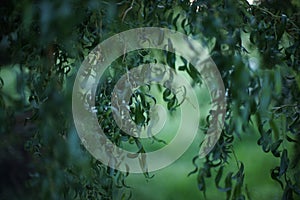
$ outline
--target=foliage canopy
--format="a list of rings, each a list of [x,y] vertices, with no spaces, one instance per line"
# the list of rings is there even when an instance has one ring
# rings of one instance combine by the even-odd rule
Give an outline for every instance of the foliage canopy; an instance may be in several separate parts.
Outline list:
[[[0,135],[1,196],[3,199],[36,197],[50,199],[74,198],[83,199],[111,199],[116,196],[129,197],[130,193],[119,188],[127,188],[125,183],[127,174],[107,167],[89,155],[81,145],[73,125],[70,106],[72,87],[76,73],[82,61],[95,46],[108,37],[125,30],[141,27],[161,27],[177,30],[193,37],[206,44],[222,76],[225,85],[228,105],[224,130],[218,143],[205,159],[205,163],[199,164],[197,156],[193,160],[196,169],[190,173],[197,173],[198,187],[205,195],[207,178],[214,178],[217,189],[224,192],[226,199],[251,199],[251,191],[244,186],[244,164],[237,159],[238,171],[233,171],[223,174],[230,156],[234,156],[234,142],[242,135],[258,131],[260,135],[256,142],[265,153],[278,158],[279,164],[271,169],[270,176],[282,186],[282,199],[292,199],[300,196],[300,173],[299,169],[300,149],[300,47],[300,5],[295,1],[263,1],[256,5],[249,5],[246,1],[222,0],[202,1],[196,0],[192,3],[187,0],[161,0],[85,1],[47,1],[1,1],[0,34],[0,116],[1,120]],[[114,83],[128,70],[138,66],[143,63],[151,63],[156,56],[156,62],[165,63],[177,70],[185,72],[193,79],[194,85],[201,84],[201,77],[189,63],[182,59],[184,66],[177,66],[175,62],[178,58],[172,54],[161,51],[149,51],[130,52],[125,59],[121,58],[115,61],[97,91],[102,101],[96,99],[99,121],[109,138],[118,145],[134,145],[138,153],[145,150],[140,140],[124,134],[113,121],[109,104]],[[136,122],[142,125],[147,125],[150,119],[149,110],[155,98],[147,94],[146,90],[138,90],[132,100],[131,111]],[[170,91],[162,88],[161,93],[170,111],[176,109],[180,103]],[[15,86],[9,86],[9,81],[4,72],[8,69],[15,73]],[[207,122],[203,128],[205,133],[208,126]],[[211,170],[217,170],[216,175],[212,174]],[[145,171],[146,178],[152,177]],[[161,142],[158,137],[154,142]]]

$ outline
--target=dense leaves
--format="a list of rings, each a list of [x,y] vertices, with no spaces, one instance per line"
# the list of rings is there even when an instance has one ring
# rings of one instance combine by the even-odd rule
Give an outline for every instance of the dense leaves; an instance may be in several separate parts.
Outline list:
[[[83,60],[98,43],[115,34],[131,28],[155,26],[177,30],[194,37],[208,46],[212,58],[218,67],[226,87],[227,109],[225,126],[220,139],[215,147],[206,157],[203,163],[199,164],[197,155],[193,160],[196,169],[190,174],[197,173],[198,188],[207,196],[206,180],[213,177],[216,187],[223,192],[227,199],[250,199],[252,189],[245,186],[245,166],[234,154],[234,143],[241,135],[257,131],[260,135],[256,142],[266,154],[278,158],[278,165],[271,169],[270,176],[282,186],[282,199],[296,199],[300,194],[299,165],[300,153],[300,106],[299,102],[300,90],[300,32],[299,5],[292,0],[281,6],[280,1],[263,1],[256,5],[249,5],[246,1],[220,0],[204,1],[196,0],[192,3],[188,0],[173,1],[169,0],[95,1],[1,1],[0,16],[0,116],[1,178],[1,188],[0,195],[5,199],[17,198],[86,199],[98,199],[127,198],[131,196],[129,190],[123,191],[127,174],[107,167],[90,156],[82,146],[72,124],[70,100],[74,78],[78,68]],[[141,140],[126,134],[113,122],[112,109],[110,103],[113,86],[126,71],[143,64],[156,62],[168,65],[174,69],[187,74],[192,80],[195,87],[202,83],[201,74],[186,60],[166,51],[141,50],[135,52],[131,52],[116,60],[105,73],[105,77],[99,84],[96,99],[98,121],[109,139],[119,146],[126,146],[133,151],[132,156],[139,156],[145,149]],[[151,87],[145,84],[145,88],[137,89],[131,98],[130,107],[132,121],[142,127],[149,125],[151,107],[156,104],[156,98],[149,93]],[[166,88],[158,88],[170,112],[175,111],[181,104],[174,92]],[[7,81],[1,72],[7,68],[16,74],[16,87],[14,92],[6,90]],[[236,171],[226,168],[233,157],[238,166]],[[145,167],[146,157],[140,157],[141,167]],[[206,134],[210,116],[207,116],[207,123],[203,129]],[[166,143],[156,137],[155,142]],[[145,169],[145,177],[151,177]],[[169,42],[167,49],[174,48]],[[81,98],[89,99],[88,93]],[[92,75],[87,72],[86,77]],[[17,97],[11,94],[16,93]]]

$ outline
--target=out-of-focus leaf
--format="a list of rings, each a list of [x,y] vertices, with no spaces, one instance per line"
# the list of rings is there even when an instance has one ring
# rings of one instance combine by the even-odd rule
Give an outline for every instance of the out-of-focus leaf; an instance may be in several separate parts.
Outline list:
[[[167,87],[163,93],[163,97],[164,101],[169,101],[168,97],[171,95],[171,90],[168,88]]]
[[[262,136],[260,138],[257,143],[259,144],[257,145],[261,145],[264,152],[269,152],[270,150],[270,146],[272,142],[271,134],[272,130],[270,129],[267,131],[262,133]]]
[[[244,195],[242,193],[242,189],[244,181],[244,165],[245,164],[241,163],[239,169],[239,170],[233,177],[233,179],[236,179],[236,183],[233,191],[233,197],[231,198],[236,199],[245,199]]]
[[[198,174],[197,181],[198,185],[198,189],[203,192],[204,197],[206,200],[206,187],[205,180],[204,178],[202,169],[200,169]]]
[[[271,150],[272,154],[276,157],[280,157],[280,151],[279,153],[278,149],[283,140],[281,139],[277,141],[271,145]]]
[[[283,184],[281,180],[279,178],[279,173],[280,167],[275,167],[275,168],[271,170],[271,178],[276,181],[281,185],[281,186],[283,190]]]
[[[284,190],[283,197],[282,195],[282,200],[294,200],[293,194],[293,190],[291,186],[289,185],[291,184],[287,184]]]
[[[0,89],[4,86],[4,82],[1,76],[0,78]]]
[[[282,14],[281,17],[280,22],[277,23],[276,28],[276,34],[277,38],[275,38],[279,41],[281,39],[286,27],[287,20],[287,16],[284,14]]]
[[[215,181],[216,187],[217,187],[219,191],[226,192],[230,190],[231,190],[230,186],[228,189],[228,187],[224,188],[220,187],[220,186],[219,184],[223,174],[223,168],[225,167],[221,166],[218,171],[217,176],[216,174]]]
[[[136,102],[135,104],[136,108],[135,113],[135,120],[136,124],[140,126],[144,125],[146,119],[145,117],[142,109],[140,103]]]
[[[279,177],[280,177],[285,173],[286,173],[287,170],[289,165],[289,161],[288,156],[287,149],[284,149],[281,155],[280,168],[279,173]]]
[[[197,156],[194,157],[192,161],[194,166],[195,166],[195,169],[188,174],[188,177],[193,174],[197,172],[198,170],[198,164],[197,166],[196,162],[199,158],[198,154]]]
[[[226,188],[230,188],[226,193],[226,200],[229,200],[231,196],[232,188],[232,177],[233,173],[231,172],[229,172],[226,177],[225,180],[225,186]]]
[[[293,139],[287,135],[286,136],[287,141],[292,142],[299,144],[299,141],[298,141],[294,139]]]
[[[186,70],[186,66],[185,65],[183,66],[179,66],[178,69],[180,71],[185,71]]]

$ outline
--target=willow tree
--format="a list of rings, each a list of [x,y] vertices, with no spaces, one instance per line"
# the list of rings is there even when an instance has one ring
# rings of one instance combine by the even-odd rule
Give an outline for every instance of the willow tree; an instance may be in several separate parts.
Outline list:
[[[237,160],[239,170],[223,174],[230,156],[234,156],[234,142],[242,135],[257,130],[260,135],[256,142],[266,154],[277,158],[279,165],[271,168],[270,176],[282,186],[282,199],[299,198],[300,192],[299,150],[300,135],[300,107],[299,103],[300,89],[300,35],[299,4],[295,1],[268,1],[250,5],[246,1],[220,0],[207,1],[169,0],[146,1],[136,0],[112,1],[45,1],[1,1],[0,49],[1,53],[0,85],[1,149],[1,195],[4,199],[33,197],[57,199],[66,198],[91,199],[110,199],[116,196],[129,197],[131,192],[119,188],[126,188],[126,173],[108,167],[90,155],[81,144],[73,124],[71,112],[71,94],[75,76],[82,62],[98,44],[117,33],[138,27],[159,27],[178,31],[194,38],[207,45],[211,56],[221,74],[226,90],[227,109],[224,127],[221,136],[213,149],[205,158],[203,163],[199,164],[197,154],[192,161],[196,168],[190,174],[197,173],[199,190],[205,194],[205,183],[207,179],[214,179],[218,189],[224,192],[225,199],[251,199],[251,188],[246,189],[244,179],[244,164]],[[127,54],[113,63],[113,69],[99,85],[98,94],[104,98],[100,101],[96,101],[99,121],[109,139],[117,145],[135,145],[137,154],[145,151],[140,140],[124,133],[115,123],[110,109],[106,109],[115,83],[126,71],[143,64],[153,62],[154,56],[159,58],[155,61],[173,66],[174,70],[184,72],[194,81],[194,85],[201,84],[201,76],[191,64],[182,60],[183,66],[175,65],[179,58],[170,53],[143,50]],[[151,120],[149,113],[149,105],[156,101],[155,97],[150,97],[145,90],[139,90],[132,102],[131,114],[135,120],[145,127]],[[180,106],[175,94],[162,88],[161,94],[168,103],[170,112]],[[15,75],[9,78],[4,74],[9,71]],[[208,121],[200,135],[207,132]],[[156,138],[154,142],[163,143],[160,139]],[[149,174],[145,170],[145,178],[149,178]],[[218,171],[214,176],[212,170]]]

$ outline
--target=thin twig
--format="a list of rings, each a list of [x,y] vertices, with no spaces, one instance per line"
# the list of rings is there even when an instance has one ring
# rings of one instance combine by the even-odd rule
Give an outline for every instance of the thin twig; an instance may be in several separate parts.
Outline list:
[[[123,23],[124,21],[124,20],[128,12],[133,8],[133,5],[135,1],[136,0],[132,0],[130,7],[126,9],[126,10],[123,15],[122,20]]]
[[[277,107],[273,107],[272,109],[276,112],[282,109],[292,107],[294,108],[298,106],[298,104],[296,103],[294,104],[288,104]]]
[[[267,14],[268,14],[275,18],[281,18],[281,16],[276,15],[269,11],[265,9],[258,6],[256,6],[254,7],[266,13]],[[288,18],[288,23],[292,24],[297,30],[300,30],[300,29],[293,21]]]

